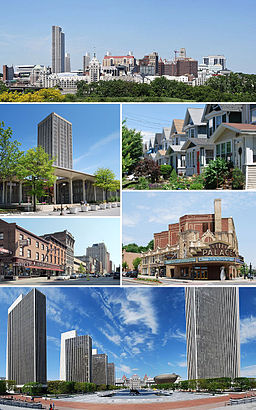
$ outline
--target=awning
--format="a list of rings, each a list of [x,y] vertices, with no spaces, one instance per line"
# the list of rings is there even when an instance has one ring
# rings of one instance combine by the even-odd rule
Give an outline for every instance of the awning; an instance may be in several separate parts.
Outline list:
[[[4,253],[8,254],[11,252],[9,250],[2,248],[0,248],[0,253]]]
[[[63,269],[59,268],[54,268],[56,267],[52,268],[47,267],[33,266],[26,266],[26,268],[37,269],[45,270],[56,271],[63,271]]]

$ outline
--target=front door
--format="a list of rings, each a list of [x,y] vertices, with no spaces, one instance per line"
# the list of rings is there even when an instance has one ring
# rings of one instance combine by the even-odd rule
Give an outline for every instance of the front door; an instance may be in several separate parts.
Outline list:
[[[206,267],[205,267],[198,266],[194,267],[194,279],[197,280],[207,280],[208,278],[208,268]]]

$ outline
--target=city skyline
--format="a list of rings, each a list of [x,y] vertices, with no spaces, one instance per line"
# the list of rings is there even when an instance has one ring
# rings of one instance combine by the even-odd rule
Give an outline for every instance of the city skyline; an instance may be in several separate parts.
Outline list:
[[[162,373],[175,373],[180,375],[183,379],[187,379],[186,348],[185,304],[184,288],[153,289],[143,288],[138,289],[90,288],[60,288],[56,289],[40,288],[40,292],[46,295],[47,301],[47,356],[48,380],[59,380],[59,370],[61,333],[75,328],[82,335],[89,334],[93,340],[93,348],[98,348],[99,352],[108,354],[109,362],[116,362],[116,376],[139,374],[142,378],[146,373],[152,377]],[[256,377],[255,349],[256,337],[256,290],[252,288],[241,288],[239,292],[240,296],[240,331],[241,353],[241,376]],[[5,357],[7,322],[7,311],[9,307],[20,294],[29,292],[29,288],[0,288],[0,304],[2,325],[0,331],[0,342],[2,347],[0,354],[0,376],[5,375]]]
[[[125,245],[129,243],[136,243],[145,247],[152,238],[154,233],[166,230],[168,224],[177,222],[181,216],[192,214],[203,214],[214,213],[213,204],[214,199],[219,198],[222,200],[222,217],[233,217],[238,243],[239,254],[243,256],[246,263],[256,267],[256,260],[253,229],[250,230],[254,220],[254,211],[256,200],[256,194],[252,192],[245,193],[228,191],[224,192],[207,192],[196,191],[193,193],[186,191],[180,192],[156,191],[154,192],[133,192],[131,193],[123,192],[123,205],[122,232],[123,238],[122,240]]]
[[[109,168],[116,174],[116,179],[120,178],[120,110],[117,104],[44,104],[25,104],[15,105],[1,104],[0,109],[0,121],[4,121],[6,127],[11,127],[13,131],[13,138],[21,142],[20,150],[26,150],[37,146],[37,126],[43,119],[53,112],[72,123],[73,145],[73,169],[90,174],[94,174],[100,167]]]
[[[117,268],[120,264],[120,225],[119,218],[93,218],[83,219],[81,223],[81,218],[72,218],[72,221],[65,218],[60,220],[56,218],[51,219],[47,218],[40,219],[36,218],[2,218],[5,222],[14,223],[39,236],[46,234],[57,232],[60,232],[66,229],[72,234],[75,240],[74,251],[74,256],[80,255],[86,255],[86,248],[96,243],[104,242],[110,255],[110,259]]]
[[[190,56],[202,62],[202,57],[211,54],[224,54],[227,58],[227,66],[234,71],[241,71],[247,73],[255,72],[254,62],[251,56],[252,43],[255,33],[254,16],[250,11],[253,4],[252,0],[246,0],[242,4],[236,0],[231,9],[228,5],[216,0],[214,8],[210,8],[208,13],[204,2],[200,0],[193,4],[187,1],[183,4],[169,1],[144,0],[136,5],[136,14],[130,4],[124,4],[121,8],[117,0],[110,0],[107,5],[101,0],[97,6],[89,2],[83,3],[79,0],[75,0],[72,12],[67,1],[56,0],[54,9],[48,0],[44,4],[43,8],[37,3],[26,11],[18,1],[14,0],[13,6],[12,21],[3,21],[1,36],[1,58],[0,65],[38,64],[51,65],[51,26],[58,25],[65,32],[66,52],[70,53],[72,69],[82,68],[82,57],[88,51],[92,55],[95,50],[100,61],[108,50],[114,55],[122,55],[132,50],[137,59],[153,51],[157,51],[161,57],[169,59],[174,56],[174,51],[182,47],[186,48]],[[9,12],[8,4],[3,4],[1,10],[4,16]],[[114,27],[119,36],[113,36],[112,30],[107,30]],[[31,25],[27,25],[24,32],[24,22],[28,18]],[[170,24],[175,37],[170,39]],[[210,35],[214,31],[222,34],[218,36]],[[140,31],[135,33],[133,27],[140,27]],[[159,23],[154,25],[147,23],[153,20]],[[86,14],[86,26],[83,20]],[[104,43],[101,37],[104,31]],[[202,14],[207,17],[202,20]]]

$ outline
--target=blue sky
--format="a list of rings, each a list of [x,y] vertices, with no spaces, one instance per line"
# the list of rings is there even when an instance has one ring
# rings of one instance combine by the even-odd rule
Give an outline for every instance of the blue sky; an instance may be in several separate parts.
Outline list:
[[[75,246],[74,251],[77,256],[85,255],[85,249],[95,243],[105,242],[105,243],[110,254],[110,258],[117,267],[120,263],[120,222],[119,218],[95,218],[72,218],[72,221],[67,218],[60,219],[56,218],[2,218],[9,223],[15,223],[28,230],[38,235],[60,231],[67,229],[75,238]]]
[[[11,8],[9,2],[1,2],[1,14],[7,17],[1,20],[0,39],[0,67],[4,64],[51,64],[51,25],[58,25],[62,27],[66,35],[66,51],[71,53],[71,68],[76,69],[82,67],[82,57],[86,51],[92,52],[96,49],[97,55],[101,60],[107,50],[119,55],[132,50],[136,57],[140,58],[152,51],[157,51],[164,58],[174,57],[174,51],[182,47],[186,47],[188,56],[194,57],[201,62],[204,55],[213,54],[224,54],[227,58],[227,66],[236,71],[255,72],[255,59],[251,52],[254,48],[255,30],[255,1],[251,0],[224,2],[220,0],[216,0],[212,3],[201,0],[177,2],[176,0],[142,0],[136,3],[124,2],[117,0],[99,0],[95,2],[88,0],[73,0],[71,5],[70,0],[45,0],[43,4],[31,0],[27,0],[25,8],[23,2],[13,0]]]
[[[123,243],[125,244],[134,242],[140,245],[145,245],[153,238],[153,234],[161,231],[168,230],[168,224],[178,222],[179,217],[188,214],[214,213],[214,198],[222,198],[222,217],[233,217],[239,246],[239,252],[245,259],[246,263],[252,263],[256,268],[255,240],[255,235],[256,217],[255,213],[256,199],[256,193],[250,192],[236,192],[232,191],[220,192],[206,192],[196,191],[192,193],[188,191],[179,192],[165,191],[143,192],[123,192]]]
[[[206,106],[202,104],[190,104],[177,103],[173,104],[122,104],[122,120],[125,120],[126,126],[130,129],[135,129],[141,132],[144,142],[148,142],[151,138],[152,144],[155,136],[155,133],[162,132],[163,127],[171,127],[173,119],[185,119],[185,115],[188,108],[203,108]]]
[[[40,104],[0,104],[0,121],[4,121],[6,127],[11,127],[13,131],[13,137],[23,144],[20,149],[26,150],[29,148],[37,146],[37,124],[52,112],[55,112],[72,123],[73,145],[73,169],[87,173],[92,174],[100,167],[104,167],[109,168],[114,171],[117,179],[120,179],[120,113],[118,104]]]
[[[109,357],[109,362],[114,361],[116,365],[117,376],[137,374],[143,377],[146,373],[152,377],[160,373],[173,372],[187,378],[186,359],[184,288],[178,288],[88,288],[55,288],[39,288],[47,296],[47,333],[48,379],[59,379],[59,371],[60,338],[61,333],[69,330],[76,329],[79,335],[88,334],[93,338],[93,347],[98,348],[99,353],[107,353]],[[256,288],[244,288],[240,290],[241,346],[241,361],[242,375],[256,376],[255,348],[256,344]],[[0,355],[0,376],[5,376],[5,356],[6,346],[7,312],[8,308],[21,293],[28,294],[29,288],[1,287],[0,292],[0,310],[1,314],[0,341],[1,346]]]

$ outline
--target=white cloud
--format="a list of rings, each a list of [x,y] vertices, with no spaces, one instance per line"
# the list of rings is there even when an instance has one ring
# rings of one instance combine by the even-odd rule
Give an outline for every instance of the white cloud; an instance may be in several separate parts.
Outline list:
[[[131,215],[123,214],[122,223],[123,226],[132,227],[136,226],[138,222],[138,219],[135,217]]]
[[[178,362],[177,365],[182,368],[186,367],[187,366],[187,362],[185,361],[181,362]]]
[[[171,340],[169,339],[174,339],[179,340],[185,342],[186,340],[186,333],[181,331],[182,330],[177,329],[173,330],[174,329],[170,329],[164,334],[163,341],[162,345],[164,346]]]
[[[129,366],[122,364],[118,367],[117,366],[117,370],[121,371],[122,372],[127,374],[131,374],[132,372],[132,370]]]
[[[152,145],[155,137],[155,133],[152,131],[141,131],[141,134],[143,138],[143,143],[147,143],[146,142],[148,143],[150,139],[152,141]]]
[[[119,133],[115,132],[105,137],[98,140],[95,144],[91,145],[87,152],[84,154],[74,159],[74,164],[76,164],[83,159],[91,155],[96,152],[105,145],[110,143],[115,140],[119,140],[120,136],[119,137]]]
[[[105,336],[109,340],[115,344],[118,345],[122,344],[121,343],[121,336],[118,334],[114,332],[113,333],[113,329],[111,330],[109,328],[109,332],[102,328],[100,330]],[[111,332],[111,335],[110,333]]]
[[[47,336],[47,341],[48,341],[54,344],[58,347],[60,347],[60,343],[61,343],[60,339],[57,338],[53,336]]]
[[[241,320],[240,321],[240,342],[243,343],[248,343],[254,341],[256,342],[256,317],[252,316],[249,317]]]
[[[241,369],[241,376],[244,377],[256,377],[256,364],[254,365],[248,366]]]

